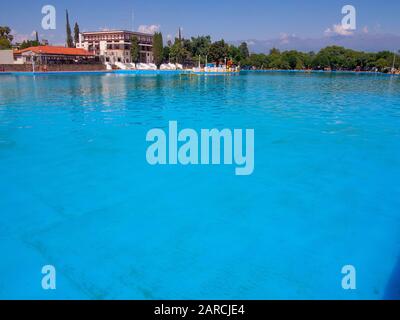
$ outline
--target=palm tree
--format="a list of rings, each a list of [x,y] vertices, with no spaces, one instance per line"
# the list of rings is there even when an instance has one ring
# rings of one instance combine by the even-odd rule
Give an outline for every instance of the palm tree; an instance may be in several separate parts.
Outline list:
[[[11,33],[11,29],[7,26],[0,26],[0,38],[2,38],[6,39],[11,42],[14,40],[13,35]]]

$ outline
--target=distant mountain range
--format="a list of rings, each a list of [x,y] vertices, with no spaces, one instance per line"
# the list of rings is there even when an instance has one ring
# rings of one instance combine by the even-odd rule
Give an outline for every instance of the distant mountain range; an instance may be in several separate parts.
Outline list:
[[[331,45],[335,45],[342,46],[347,48],[361,51],[374,52],[386,50],[396,51],[400,50],[400,36],[391,34],[357,33],[359,34],[348,35],[344,36],[340,35],[325,36],[318,38],[301,38],[294,35],[282,34],[279,38],[267,40],[262,40],[250,39],[246,40],[230,41],[231,44],[238,45],[243,42],[247,42],[250,51],[254,53],[268,53],[271,48],[277,48],[283,51],[286,50],[296,50],[306,52],[314,51],[316,52],[325,47]]]

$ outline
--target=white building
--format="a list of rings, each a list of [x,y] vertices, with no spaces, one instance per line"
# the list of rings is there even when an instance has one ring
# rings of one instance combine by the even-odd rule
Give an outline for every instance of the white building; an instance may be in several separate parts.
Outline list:
[[[94,53],[95,55],[100,56],[103,61],[113,63],[117,62],[130,63],[131,62],[131,37],[136,36],[139,43],[139,62],[144,63],[153,63],[153,55],[152,51],[153,43],[153,35],[144,33],[121,30],[115,30],[113,31],[104,31],[84,32],[80,34],[80,41],[76,45],[77,48],[81,48]]]

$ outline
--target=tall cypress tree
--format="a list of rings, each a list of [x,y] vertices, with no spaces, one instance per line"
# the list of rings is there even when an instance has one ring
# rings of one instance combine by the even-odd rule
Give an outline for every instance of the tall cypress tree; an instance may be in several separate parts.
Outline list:
[[[67,47],[73,47],[73,39],[71,34],[71,30],[69,20],[68,12],[66,9],[66,43]]]
[[[139,61],[140,51],[139,42],[137,36],[133,35],[131,39],[131,59],[133,63],[137,63]]]
[[[163,60],[163,40],[162,33],[160,32],[156,32],[153,37],[153,53],[154,63],[159,67],[161,64]]]
[[[74,26],[74,38],[75,46],[79,41],[79,34],[80,32],[78,23],[76,22]]]
[[[35,31],[35,40],[38,44],[39,42],[39,38],[38,33],[39,32]]]
[[[181,28],[182,27],[179,27],[178,38],[181,42],[182,38],[182,32],[180,31],[182,31]]]

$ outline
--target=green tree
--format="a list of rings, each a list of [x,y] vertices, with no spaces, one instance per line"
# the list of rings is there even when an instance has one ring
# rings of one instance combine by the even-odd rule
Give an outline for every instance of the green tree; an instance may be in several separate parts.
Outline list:
[[[11,33],[11,29],[7,26],[0,26],[0,48],[1,50],[5,49],[9,49],[11,48],[11,44],[13,40],[13,36]]]
[[[238,50],[239,48],[240,53],[242,58],[245,59],[249,57],[250,56],[248,46],[246,42],[242,42],[239,47]]]
[[[191,40],[192,46],[191,44],[192,52],[192,56],[195,57],[201,56],[204,60],[206,55],[208,55],[211,44],[211,37],[209,36],[199,36],[197,37],[192,37]]]
[[[313,58],[314,60],[315,54],[312,50],[311,52],[305,53],[303,53],[303,63],[305,68],[310,69],[312,68]]]
[[[165,46],[163,49],[163,61],[165,62],[169,62],[170,58],[170,48],[169,46]]]
[[[276,56],[272,57],[268,66],[269,68],[274,69],[289,69],[290,67],[290,66],[287,61],[283,61],[282,57],[280,56]]]
[[[322,69],[330,67],[330,60],[328,55],[324,53],[319,52],[315,57],[313,60],[312,65],[314,69]]]
[[[240,64],[246,59],[239,48],[233,45],[230,45],[229,48],[228,53],[228,57],[233,60],[234,64],[238,65]]]
[[[19,49],[26,49],[26,48],[39,46],[41,45],[40,42],[39,42],[35,40],[25,40],[20,44]]]
[[[12,48],[11,43],[8,39],[4,38],[0,38],[0,50],[12,49],[10,48]]]
[[[170,50],[170,55],[172,60],[177,63],[184,63],[189,59],[191,59],[191,55],[189,51],[184,47],[183,41],[176,37],[175,41]]]
[[[324,57],[322,61],[325,68],[329,67],[333,70],[341,69],[345,67],[346,57],[347,52],[345,48],[340,46],[328,46],[327,48],[321,49],[317,56]],[[326,62],[329,61],[329,63]]]
[[[248,59],[244,60],[245,61],[241,64],[244,65],[246,67],[254,67],[257,69],[267,69],[270,63],[270,57],[264,54],[251,54]]]
[[[192,59],[196,66],[199,62],[205,64],[206,60],[206,58],[208,55],[209,49],[211,45],[211,37],[209,36],[199,36],[197,37],[192,37],[190,41],[190,45],[186,44],[184,48],[189,48],[191,53]]]
[[[37,31],[35,31],[35,40],[38,44],[39,42],[39,36]]]
[[[361,51],[357,51],[338,46],[329,46],[320,50],[317,54],[313,52],[306,53],[293,50],[282,52],[275,48],[271,49],[268,55],[262,54],[252,54],[247,58],[242,58],[242,54],[240,51],[240,47],[230,46],[228,53],[235,61],[241,61],[241,66],[246,67],[260,69],[266,68],[275,69],[295,69],[300,70],[306,68],[322,69],[329,68],[333,70],[372,70],[377,69],[386,73],[391,68],[394,62],[396,68],[400,68],[400,56],[390,51],[383,51],[376,53],[366,53]]]
[[[159,67],[163,61],[163,40],[162,33],[160,32],[156,32],[153,37],[153,53],[154,63]]]
[[[11,42],[13,41],[13,35],[11,33],[11,29],[7,26],[0,26],[0,38],[5,38]]]
[[[193,55],[192,53],[193,51],[193,45],[190,39],[181,39],[182,46],[188,53],[189,51],[189,57],[190,59]]]
[[[139,60],[140,50],[139,46],[139,42],[137,36],[136,37],[135,35],[131,37],[131,47],[130,52],[131,56],[131,60],[133,63],[137,63]]]
[[[389,68],[389,65],[387,60],[383,58],[381,58],[377,60],[374,64],[375,67],[379,69],[379,71],[383,72],[384,71]]]
[[[282,62],[281,51],[275,48],[271,48],[273,49],[270,49],[268,57],[269,58],[268,65],[264,67],[267,67],[273,69],[281,69]]]
[[[66,44],[69,48],[73,47],[73,40],[72,36],[71,31],[69,20],[68,10],[66,10]]]
[[[279,57],[280,53],[280,50],[276,48],[272,48],[271,50],[270,48],[269,55],[278,55]]]
[[[310,56],[304,53],[294,50],[289,50],[291,51],[286,51],[281,54],[280,53],[281,64],[281,68],[284,69],[290,69],[295,70],[293,69],[301,70],[305,68],[306,67],[310,67],[311,63],[311,59]],[[271,56],[277,56],[279,55],[275,54]]]
[[[79,44],[79,37],[80,31],[78,23],[76,22],[74,26],[74,40],[75,46],[78,42]]]
[[[290,67],[287,69],[295,69],[298,62],[300,60],[298,56],[298,52],[294,50],[290,51],[287,51],[283,53],[281,57],[282,59],[282,63],[284,63],[284,65]]]
[[[215,42],[210,46],[209,53],[209,59],[207,60],[215,62],[218,64],[226,58],[228,57],[229,50],[229,46],[228,45],[224,40],[220,40],[220,41]]]

